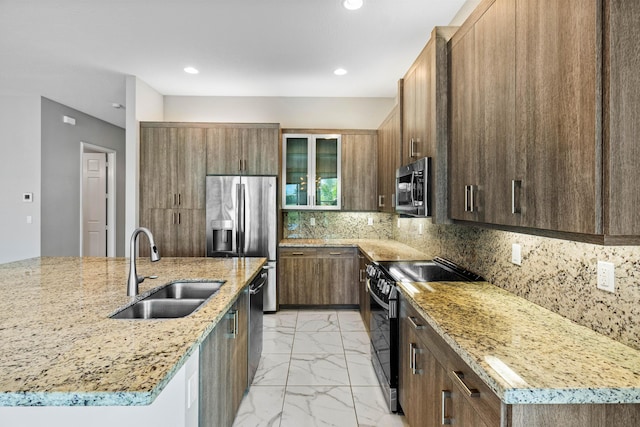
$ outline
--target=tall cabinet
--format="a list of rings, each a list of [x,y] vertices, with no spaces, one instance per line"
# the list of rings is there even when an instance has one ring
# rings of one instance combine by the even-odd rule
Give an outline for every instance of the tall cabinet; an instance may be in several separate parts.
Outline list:
[[[434,223],[445,223],[448,219],[447,207],[448,203],[448,146],[449,142],[448,111],[449,94],[448,89],[448,41],[455,32],[458,27],[437,27],[431,32],[431,37],[425,47],[404,77],[402,104],[402,138],[400,164],[405,165],[423,157],[432,157],[430,173],[434,199],[432,201]]]
[[[400,165],[401,125],[401,109],[400,105],[396,104],[393,109],[378,129],[377,158],[377,211],[391,213],[395,212],[395,176],[396,170]],[[402,89],[400,84],[400,94]]]
[[[149,123],[141,123],[140,156],[140,225],[149,228],[154,235],[155,242],[162,256],[205,256],[204,230],[205,214],[205,134],[204,129],[186,127],[175,124]],[[148,255],[148,245],[140,245],[140,255]]]

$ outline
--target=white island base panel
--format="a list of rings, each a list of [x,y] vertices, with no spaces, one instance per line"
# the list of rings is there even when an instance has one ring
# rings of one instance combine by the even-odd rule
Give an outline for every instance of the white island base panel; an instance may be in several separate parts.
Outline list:
[[[198,427],[199,375],[199,352],[197,348],[190,357],[151,404],[146,406],[24,406],[0,407],[0,427],[84,427],[88,426],[97,427],[136,427],[153,425],[155,427]]]

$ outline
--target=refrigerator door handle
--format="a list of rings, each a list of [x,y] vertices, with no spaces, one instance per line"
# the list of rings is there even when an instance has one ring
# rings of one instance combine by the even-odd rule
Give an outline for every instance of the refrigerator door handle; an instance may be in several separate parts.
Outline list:
[[[238,252],[239,256],[244,256],[245,236],[245,185],[241,183],[238,186],[238,242]]]

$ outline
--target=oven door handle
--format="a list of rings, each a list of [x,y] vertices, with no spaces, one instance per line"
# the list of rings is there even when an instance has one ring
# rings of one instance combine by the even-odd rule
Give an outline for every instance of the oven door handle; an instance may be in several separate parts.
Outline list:
[[[372,291],[371,290],[370,283],[370,279],[367,279],[367,288],[369,292],[369,293],[376,303],[386,310],[389,311],[389,305],[385,303]]]

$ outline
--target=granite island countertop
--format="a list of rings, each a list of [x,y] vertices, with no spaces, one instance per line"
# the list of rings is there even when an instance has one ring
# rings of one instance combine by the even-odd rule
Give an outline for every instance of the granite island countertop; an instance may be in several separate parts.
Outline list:
[[[155,320],[115,320],[108,316],[135,298],[126,296],[126,280],[128,272],[128,258],[42,257],[0,265],[0,343],[0,406],[31,406],[146,405],[151,403],[231,306],[239,294],[260,270],[266,258],[162,258],[160,262],[150,263],[148,259],[138,259],[138,275],[158,275],[157,280],[147,279],[140,284],[139,297],[157,287],[176,280],[226,279],[219,292],[194,313],[184,318]]]
[[[445,341],[498,396],[506,404],[640,403],[640,351],[633,349],[487,282],[431,282],[427,283],[400,283],[400,289],[409,302],[425,319]]]

